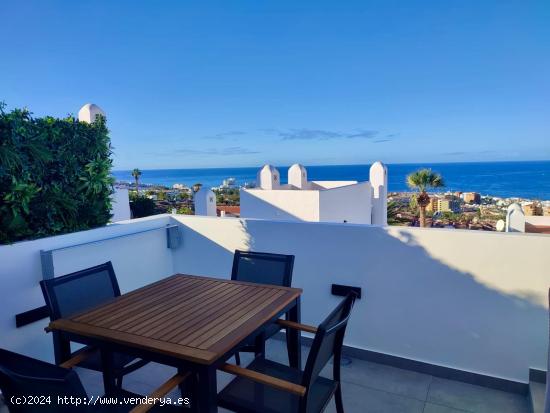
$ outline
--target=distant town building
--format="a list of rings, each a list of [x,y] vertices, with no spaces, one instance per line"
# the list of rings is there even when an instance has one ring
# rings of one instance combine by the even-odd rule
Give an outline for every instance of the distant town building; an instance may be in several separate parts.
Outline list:
[[[438,198],[437,201],[437,211],[440,212],[451,212],[456,213],[460,212],[460,203],[458,199],[452,198],[448,197],[450,198]]]
[[[542,204],[535,202],[530,202],[532,203],[527,203],[523,205],[522,206],[523,211],[526,216],[542,216],[543,214]]]
[[[216,208],[217,215],[221,217],[240,217],[240,206],[236,206],[218,205]]]
[[[381,162],[377,162],[370,167],[370,181],[365,182],[349,181],[308,181],[306,168],[298,164],[292,165],[288,171],[288,184],[281,184],[279,171],[271,165],[266,165],[259,170],[257,177],[256,188],[241,189],[240,196],[240,217],[279,220],[291,220],[325,222],[336,222],[387,225],[387,169]]]
[[[480,204],[481,202],[481,196],[479,193],[473,192],[466,192],[461,195],[461,197],[464,201],[465,203],[472,204]]]
[[[224,179],[222,182],[221,188],[227,189],[232,188],[234,188],[236,185],[236,179],[231,177],[231,178]]]
[[[429,202],[426,208],[426,210],[429,212],[437,212],[438,210],[438,200],[439,198],[435,196],[431,196]]]
[[[452,212],[456,213],[460,212],[460,201],[453,196],[450,195],[445,197],[435,196],[431,196],[429,203],[426,208],[427,211],[435,213],[438,212]]]
[[[190,189],[185,185],[180,183],[176,183],[172,185],[172,188],[177,190],[181,190]]]

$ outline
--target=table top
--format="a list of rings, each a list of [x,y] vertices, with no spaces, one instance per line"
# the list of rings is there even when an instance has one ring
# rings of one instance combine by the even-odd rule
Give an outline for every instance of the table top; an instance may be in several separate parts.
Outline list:
[[[62,331],[170,356],[201,364],[212,364],[268,321],[279,314],[302,293],[301,289],[217,279],[207,277],[177,274],[123,295],[97,307],[70,317],[56,320],[50,323],[50,329]]]

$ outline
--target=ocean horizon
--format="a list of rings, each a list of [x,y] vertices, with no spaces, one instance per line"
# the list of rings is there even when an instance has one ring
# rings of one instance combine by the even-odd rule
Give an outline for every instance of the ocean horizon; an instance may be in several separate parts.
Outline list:
[[[550,161],[520,161],[516,162],[479,162],[387,164],[389,192],[401,192],[410,190],[405,183],[406,175],[420,168],[430,168],[443,176],[446,184],[444,191],[478,192],[482,194],[503,197],[516,197],[540,200],[550,200]],[[219,186],[223,180],[231,177],[236,179],[237,185],[255,182],[256,174],[260,167],[161,169],[143,169],[140,181],[145,184],[156,184],[170,187],[174,184],[179,183],[189,186],[199,182],[207,187]],[[370,164],[362,165],[335,165],[307,166],[308,180],[347,180],[368,181]],[[130,170],[117,170],[112,172],[117,182],[133,182]],[[286,183],[288,166],[275,166],[280,170],[282,183]]]

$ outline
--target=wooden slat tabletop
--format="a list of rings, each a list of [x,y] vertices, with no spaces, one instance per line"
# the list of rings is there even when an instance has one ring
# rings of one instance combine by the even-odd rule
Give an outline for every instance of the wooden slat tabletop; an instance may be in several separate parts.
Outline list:
[[[260,327],[279,313],[302,293],[301,289],[249,283],[179,274],[170,277],[123,295],[103,305],[66,319],[60,319],[50,323],[50,328],[150,351],[203,364],[211,364]]]

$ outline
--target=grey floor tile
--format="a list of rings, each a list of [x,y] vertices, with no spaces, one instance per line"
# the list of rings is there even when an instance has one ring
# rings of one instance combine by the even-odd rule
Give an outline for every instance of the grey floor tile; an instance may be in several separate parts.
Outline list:
[[[529,411],[526,397],[521,395],[499,391],[464,383],[448,380],[438,378],[434,378],[429,390],[427,401],[437,404],[464,410],[474,413],[487,413],[491,412],[508,413],[526,413]]]
[[[344,409],[346,413],[423,413],[424,402],[415,399],[397,395],[382,391],[364,387],[347,382],[343,388],[343,393]],[[326,410],[327,413],[336,413],[333,399]]]
[[[465,413],[466,411],[453,408],[445,406],[443,406],[431,403],[426,403],[424,409],[423,413]]]
[[[351,383],[363,386],[425,401],[427,397],[428,390],[432,377],[428,375],[365,361],[356,359],[351,359],[349,364],[344,364],[341,368],[342,382]],[[323,373],[331,376],[333,365],[331,363],[325,367]]]

